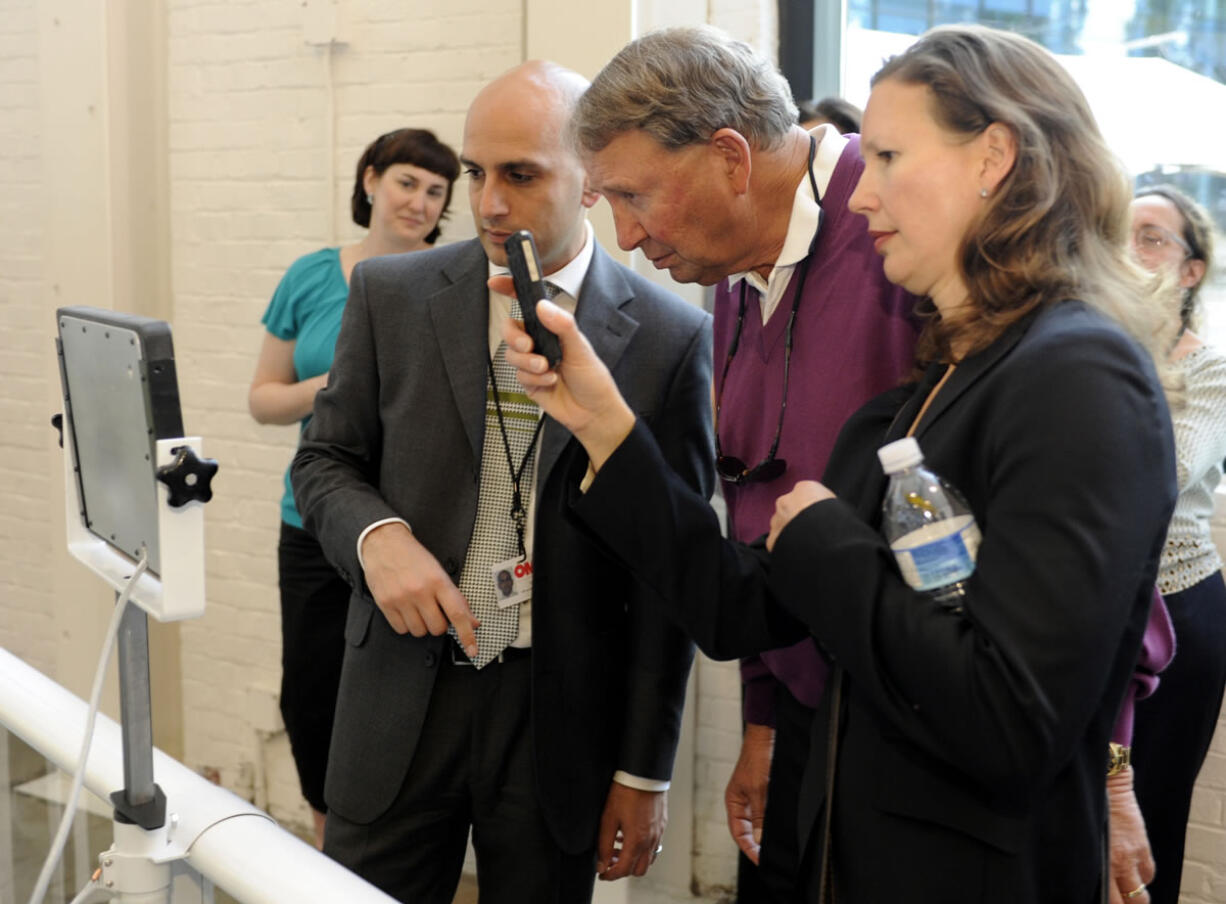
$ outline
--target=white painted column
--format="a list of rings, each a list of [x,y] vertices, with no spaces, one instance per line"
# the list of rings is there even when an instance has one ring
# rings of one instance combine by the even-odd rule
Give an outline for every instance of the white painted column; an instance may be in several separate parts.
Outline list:
[[[48,413],[63,410],[54,344],[54,309],[64,305],[114,306],[107,60],[107,16],[104,4],[80,4],[65,0],[46,0],[39,4],[40,86],[42,96],[41,155],[43,166],[43,302],[47,335],[45,366]],[[64,545],[63,482],[52,476],[51,529],[47,577],[53,589],[56,632],[56,679],[76,694],[87,695],[115,595],[68,555]],[[48,471],[62,473],[61,454],[49,428],[46,445]],[[103,711],[118,715],[117,689],[112,681],[103,696]]]
[[[70,0],[41,0],[38,5],[40,128],[43,186],[42,305],[46,329],[45,362],[47,417],[63,408],[54,344],[56,307],[86,305],[171,318],[165,124],[165,34],[162,5],[133,0],[84,4]],[[52,489],[47,577],[52,589],[56,631],[56,679],[78,694],[87,693],[115,595],[67,554],[64,543],[62,461],[53,431],[48,425],[45,445]],[[150,634],[154,673],[157,743],[172,752],[182,751],[177,628],[160,626]],[[117,690],[112,682],[103,698],[105,712],[117,714]]]

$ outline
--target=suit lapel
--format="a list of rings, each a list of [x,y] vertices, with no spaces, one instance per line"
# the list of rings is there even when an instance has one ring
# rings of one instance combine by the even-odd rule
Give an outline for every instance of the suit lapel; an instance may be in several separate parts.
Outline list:
[[[884,445],[904,437],[933,387],[939,382],[947,367],[939,362],[928,366],[922,378],[915,386],[911,394],[897,411],[889,425],[882,443]]]
[[[444,268],[443,274],[450,284],[427,300],[433,327],[445,366],[447,380],[476,461],[481,457],[486,406],[489,308],[486,283],[488,269],[485,255],[479,243],[473,240],[470,249]]]
[[[915,432],[917,439],[924,433],[971,387],[1007,355],[1025,333],[1037,311],[1010,326],[1002,336],[985,349],[960,363],[926,411]],[[932,389],[944,375],[948,366],[942,363],[936,363],[929,366],[910,399],[900,408],[885,435],[884,444],[904,437]]]
[[[619,309],[633,297],[630,288],[615,264],[597,244],[580,292],[580,297],[576,313],[576,322],[606,366],[613,371],[638,327],[638,322]],[[537,488],[544,486],[551,470],[572,435],[563,427],[548,417],[542,432]]]
[[[957,366],[947,382],[934,399],[918,425],[914,434],[918,441],[953,404],[1010,352],[1027,330],[1035,314],[1031,314],[1014,323],[998,339],[985,349],[967,358]],[[910,421],[903,428],[904,435]]]

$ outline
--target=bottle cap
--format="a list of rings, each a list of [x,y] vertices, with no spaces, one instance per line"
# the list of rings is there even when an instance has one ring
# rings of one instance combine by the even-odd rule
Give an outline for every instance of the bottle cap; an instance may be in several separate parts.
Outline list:
[[[912,437],[905,437],[881,447],[878,451],[878,456],[885,474],[893,474],[906,468],[920,464],[923,460],[923,456],[917,441]]]

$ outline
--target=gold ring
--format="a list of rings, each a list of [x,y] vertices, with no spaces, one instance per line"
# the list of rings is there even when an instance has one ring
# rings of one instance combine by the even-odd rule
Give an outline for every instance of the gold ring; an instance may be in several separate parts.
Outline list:
[[[1139,895],[1145,891],[1147,886],[1144,882],[1141,885],[1132,891],[1125,893],[1123,897],[1130,899]]]

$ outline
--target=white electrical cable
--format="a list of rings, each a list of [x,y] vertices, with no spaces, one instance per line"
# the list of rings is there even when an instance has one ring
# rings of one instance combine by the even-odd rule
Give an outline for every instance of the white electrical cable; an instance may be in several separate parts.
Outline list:
[[[100,894],[101,888],[99,883],[92,879],[85,886],[72,900],[69,904],[86,904]]]
[[[118,599],[104,639],[104,644],[92,686],[88,712],[82,746],[69,797],[55,837],[34,889],[29,900],[29,904],[41,904],[50,883],[51,876],[59,862],[76,812],[79,796],[82,788],[102,690],[110,659],[121,621],[132,591],[148,565],[148,550],[143,548],[141,558]]]

